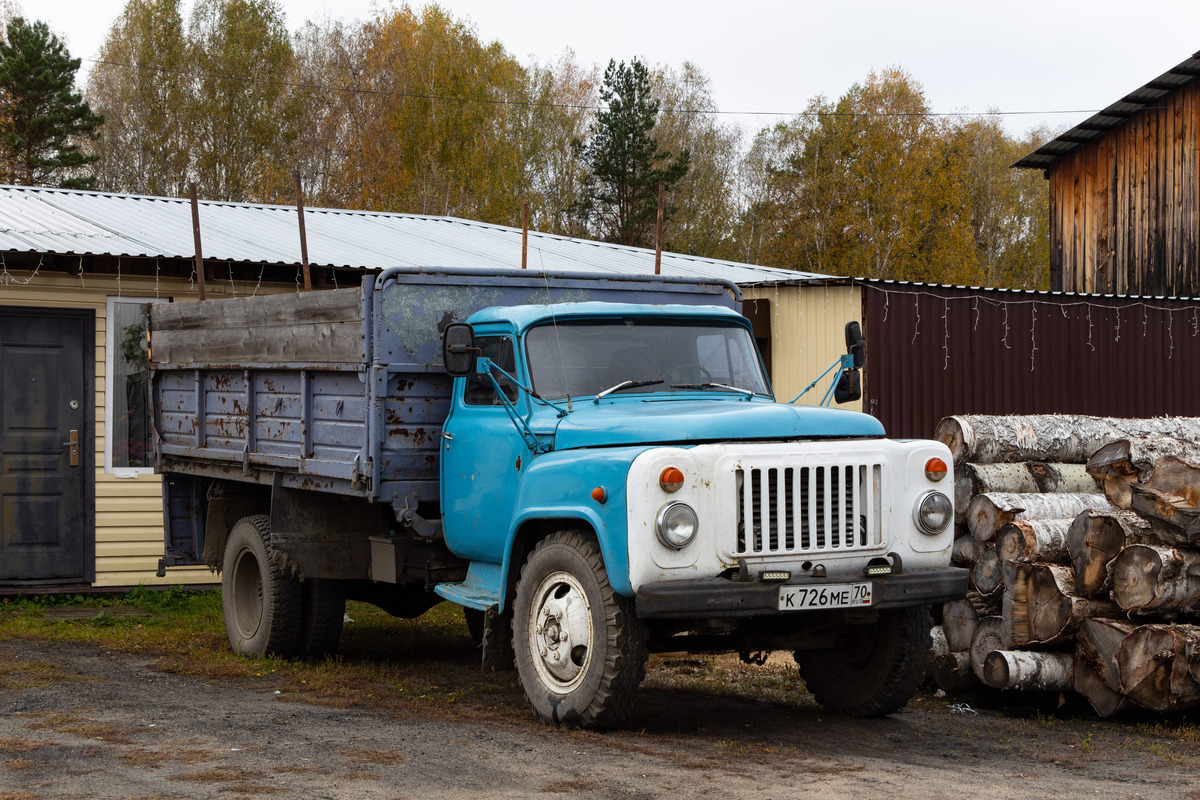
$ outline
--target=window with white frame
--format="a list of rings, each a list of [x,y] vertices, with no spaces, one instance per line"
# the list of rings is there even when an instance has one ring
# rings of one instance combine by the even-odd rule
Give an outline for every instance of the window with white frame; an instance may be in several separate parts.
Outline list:
[[[122,476],[133,476],[152,472],[152,459],[149,387],[148,378],[148,340],[147,336],[148,304],[158,300],[151,298],[111,298],[107,299],[106,334],[105,423],[105,471]]]

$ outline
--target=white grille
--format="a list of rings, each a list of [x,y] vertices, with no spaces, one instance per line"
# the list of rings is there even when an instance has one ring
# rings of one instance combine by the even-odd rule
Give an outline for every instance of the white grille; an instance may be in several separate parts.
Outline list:
[[[738,521],[735,554],[741,556],[846,552],[878,547],[882,543],[880,496],[881,465],[876,462],[849,465],[740,467],[736,470]]]

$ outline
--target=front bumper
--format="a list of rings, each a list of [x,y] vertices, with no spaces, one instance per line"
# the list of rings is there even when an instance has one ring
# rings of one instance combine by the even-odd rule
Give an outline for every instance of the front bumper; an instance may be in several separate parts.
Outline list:
[[[844,584],[848,580],[804,577],[791,579],[785,583],[754,580],[741,582],[720,578],[695,579],[655,583],[642,586],[635,592],[638,618],[654,619],[681,618],[729,618],[801,613],[778,610],[778,596],[781,586]],[[968,588],[969,570],[949,567],[872,578],[872,609],[905,607],[943,602],[963,598]]]

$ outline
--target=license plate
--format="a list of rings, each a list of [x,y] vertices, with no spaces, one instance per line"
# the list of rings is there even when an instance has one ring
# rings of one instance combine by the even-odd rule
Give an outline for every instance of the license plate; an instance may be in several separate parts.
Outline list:
[[[870,606],[872,601],[872,582],[848,584],[785,586],[779,587],[778,606],[780,611],[847,608]]]

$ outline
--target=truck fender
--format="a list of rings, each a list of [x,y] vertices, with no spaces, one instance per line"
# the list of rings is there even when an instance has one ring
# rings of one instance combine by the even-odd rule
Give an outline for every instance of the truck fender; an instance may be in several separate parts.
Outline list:
[[[626,483],[630,462],[646,448],[614,448],[608,451],[589,450],[583,453],[551,453],[538,457],[521,477],[516,507],[520,511],[514,516],[505,544],[502,567],[506,580],[506,596],[515,586],[525,556],[543,535],[572,527],[589,528],[598,541],[610,584],[618,594],[632,596],[628,562]],[[604,499],[599,501],[591,494],[596,487],[602,487]]]

